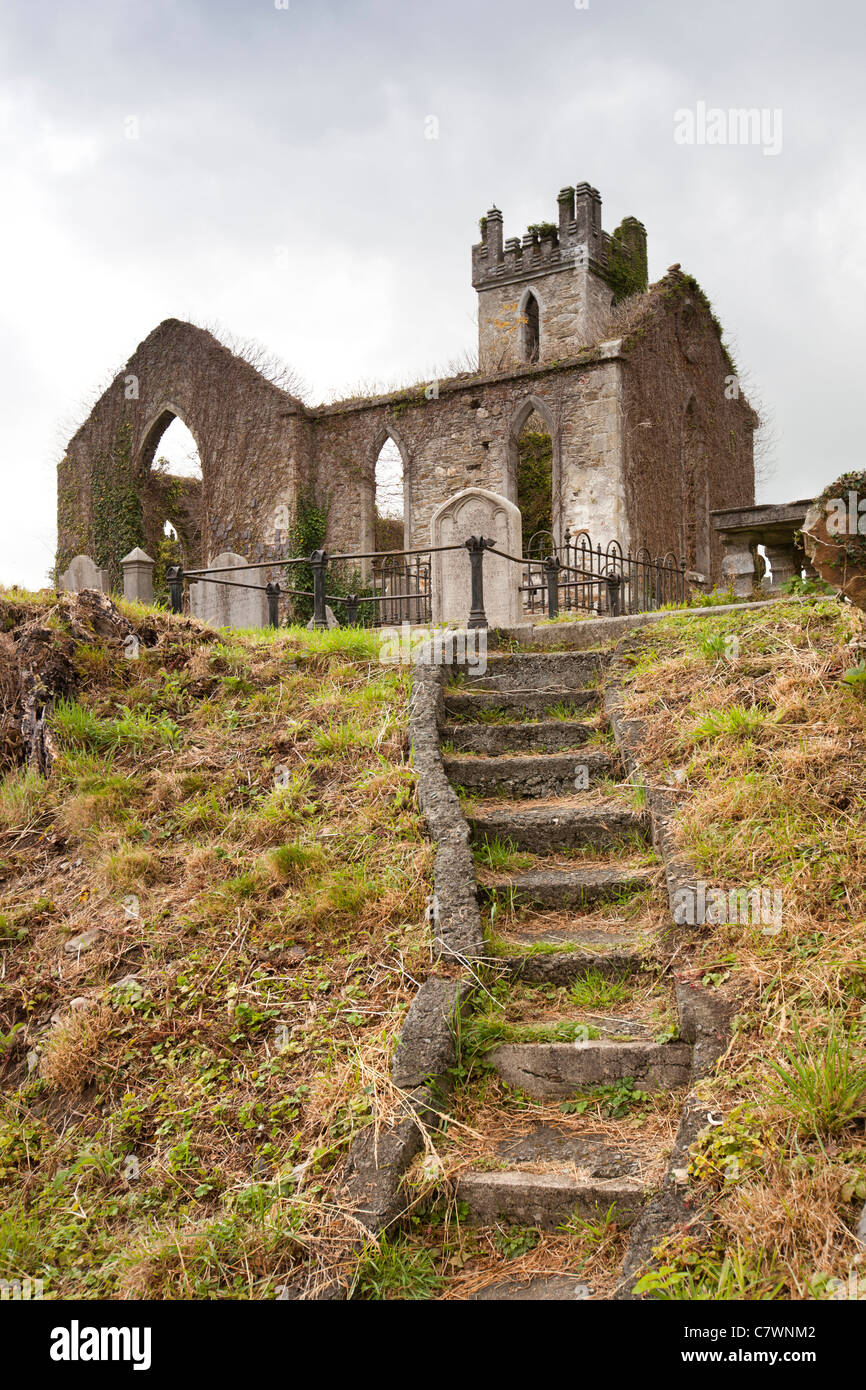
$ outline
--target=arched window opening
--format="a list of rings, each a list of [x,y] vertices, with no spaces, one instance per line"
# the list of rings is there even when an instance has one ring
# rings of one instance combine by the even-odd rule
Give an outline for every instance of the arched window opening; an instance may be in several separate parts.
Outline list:
[[[521,513],[525,554],[532,553],[527,547],[535,536],[539,537],[534,548],[546,555],[552,548],[550,539],[553,528],[553,483],[552,440],[545,422],[534,409],[528,416],[518,439],[517,458],[517,505]]]
[[[190,430],[177,416],[173,416],[156,444],[154,468],[177,477],[202,478],[201,462],[197,444]]]
[[[523,358],[529,362],[537,362],[539,357],[540,337],[540,309],[538,301],[534,294],[530,290],[526,299],[523,312],[522,336],[523,340]]]
[[[379,551],[404,549],[404,491],[403,462],[398,446],[389,436],[384,442],[377,458],[375,469],[375,499],[374,550]]]
[[[154,594],[157,600],[167,597],[164,572],[171,566],[182,564],[186,570],[198,566],[207,558],[202,554],[202,520],[204,504],[204,483],[199,448],[193,435],[169,403],[154,420],[146,435],[140,457],[141,499],[144,540],[144,547],[154,560]]]

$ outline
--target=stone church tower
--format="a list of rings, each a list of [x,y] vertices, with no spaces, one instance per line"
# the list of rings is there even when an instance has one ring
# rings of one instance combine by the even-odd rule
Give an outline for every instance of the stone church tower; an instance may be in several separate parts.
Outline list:
[[[503,240],[503,214],[494,206],[481,220],[481,242],[472,248],[472,283],[478,294],[479,322],[479,365],[482,372],[496,372],[528,364],[543,364],[574,357],[580,349],[598,341],[614,298],[647,290],[647,248],[645,227],[634,218],[627,218],[611,236],[601,229],[601,195],[586,182],[558,193],[558,221],[532,225],[523,236]]]

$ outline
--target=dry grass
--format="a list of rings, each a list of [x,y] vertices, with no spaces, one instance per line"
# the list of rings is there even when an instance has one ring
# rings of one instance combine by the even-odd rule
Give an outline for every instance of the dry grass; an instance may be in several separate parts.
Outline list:
[[[44,1043],[39,1063],[40,1074],[52,1089],[73,1094],[81,1092],[94,1077],[115,1021],[111,1010],[104,1005],[93,1008],[77,1009],[57,1024]]]
[[[337,1211],[342,1164],[352,1138],[380,1106],[389,1114],[388,1056],[403,1013],[431,962],[424,915],[432,859],[417,806],[406,738],[408,673],[377,664],[375,643],[362,633],[237,634],[218,642],[190,621],[128,610],[130,618],[156,628],[158,643],[130,662],[96,644],[80,654],[78,704],[50,781],[12,771],[0,785],[3,985],[0,1007],[4,1096],[0,1109],[0,1209],[24,1236],[0,1273],[23,1261],[59,1297],[273,1297],[280,1283],[312,1288],[357,1266],[357,1224]],[[70,936],[94,928],[101,933],[89,950],[70,956],[61,949]],[[90,1216],[86,1224],[69,1215],[73,1189]],[[69,1015],[70,1001],[83,995],[92,1007]]]
[[[683,944],[698,976],[737,995],[739,1010],[727,1055],[701,1089],[709,1107],[721,1111],[725,1123],[700,1141],[710,1167],[691,1166],[705,1197],[715,1189],[715,1238],[741,1252],[756,1291],[771,1278],[781,1298],[821,1297],[822,1278],[847,1279],[855,1252],[852,1231],[859,1214],[856,1183],[866,1184],[866,1095],[841,1118],[831,1143],[811,1118],[813,1109],[835,1093],[827,1037],[850,1038],[852,1067],[866,1060],[866,952],[862,941],[866,912],[866,702],[841,679],[850,660],[849,644],[863,633],[863,615],[824,599],[807,604],[782,604],[763,613],[666,621],[633,643],[629,714],[645,720],[644,764],[652,781],[676,798],[679,843],[707,884],[729,890],[760,886],[782,894],[782,928],[741,920],[682,932]],[[799,1057],[805,1080],[798,1094],[781,1085],[771,1063],[790,1067]],[[724,661],[712,648],[718,634],[739,638],[739,657]],[[748,1159],[758,1131],[763,1157],[759,1172]],[[695,1252],[687,1251],[674,1266],[684,1270]]]

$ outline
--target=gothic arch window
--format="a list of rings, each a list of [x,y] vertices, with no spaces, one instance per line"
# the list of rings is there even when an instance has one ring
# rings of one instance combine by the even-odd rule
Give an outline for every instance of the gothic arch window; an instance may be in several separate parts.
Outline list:
[[[405,541],[404,527],[405,511],[403,458],[396,443],[389,434],[380,448],[375,464],[375,536],[374,549],[378,551],[403,549]]]
[[[522,521],[524,550],[533,535],[539,534],[547,538],[538,542],[549,549],[551,536],[556,544],[560,542],[561,514],[560,498],[561,470],[559,430],[548,403],[535,395],[523,401],[512,416],[508,440],[508,459],[504,483],[505,495],[519,507]]]
[[[521,306],[520,325],[521,355],[524,361],[535,362],[539,361],[540,343],[540,306],[537,297],[531,290],[526,290]]]

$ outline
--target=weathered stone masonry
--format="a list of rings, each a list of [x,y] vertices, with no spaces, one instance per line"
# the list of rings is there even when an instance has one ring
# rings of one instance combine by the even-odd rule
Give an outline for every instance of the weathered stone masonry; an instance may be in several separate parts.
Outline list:
[[[502,215],[493,208],[482,221],[482,239],[473,249],[473,283],[479,295],[479,371],[381,396],[310,408],[276,386],[201,328],[168,319],[144,340],[71,441],[59,469],[59,566],[83,551],[117,576],[118,559],[137,544],[153,553],[166,519],[178,529],[187,568],[228,548],[260,561],[281,554],[302,487],[330,503],[328,545],[333,552],[373,550],[376,460],[385,438],[394,438],[403,459],[407,545],[425,546],[434,509],[456,491],[476,484],[517,501],[518,438],[532,411],[542,419],[552,439],[554,531],[588,529],[593,540],[684,555],[691,567],[720,579],[720,553],[708,513],[753,501],[752,434],[757,418],[739,392],[708,302],[696,283],[674,266],[656,286],[645,289],[646,235],[640,223],[627,218],[611,236],[601,230],[599,195],[586,184],[559,193],[557,223],[539,224],[522,238],[503,241]],[[162,433],[175,415],[184,421],[200,446],[203,480],[171,479],[150,469]],[[611,303],[631,294],[619,327]]]

